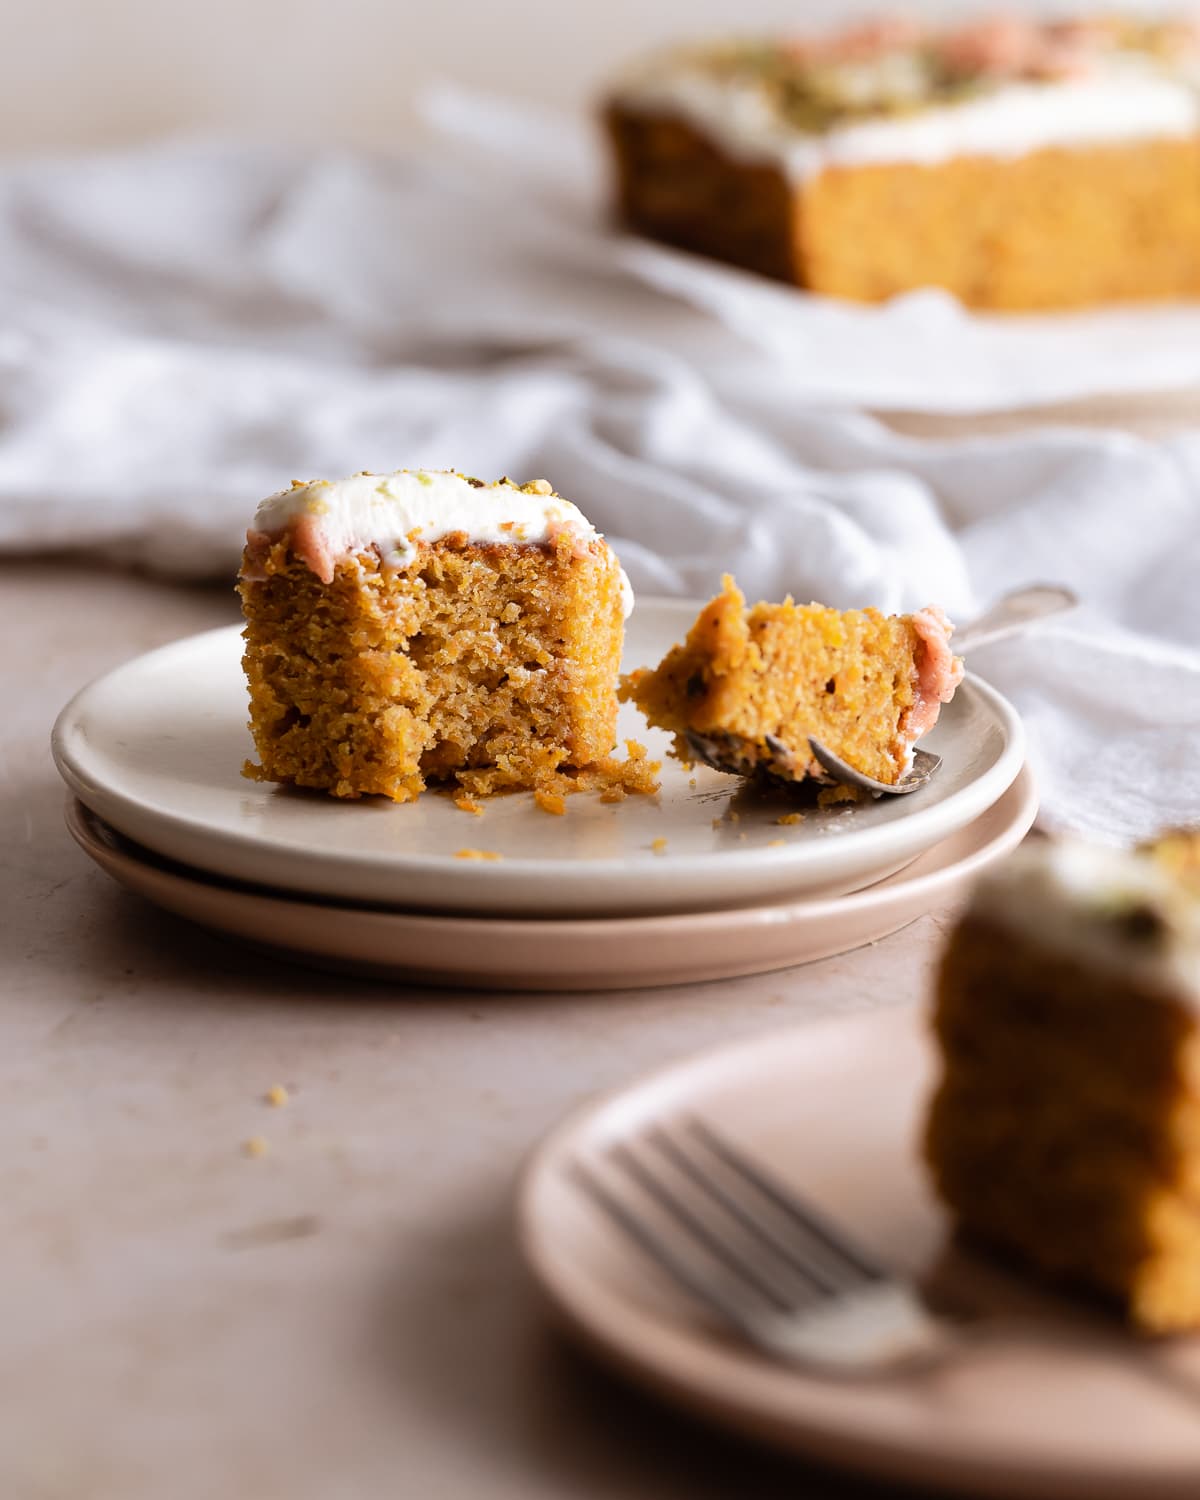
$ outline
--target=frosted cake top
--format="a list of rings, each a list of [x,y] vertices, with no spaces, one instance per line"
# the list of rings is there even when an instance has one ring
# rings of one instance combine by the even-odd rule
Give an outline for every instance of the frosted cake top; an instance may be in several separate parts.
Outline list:
[[[1017,155],[1041,148],[1193,134],[1200,126],[1200,20],[1186,19],[1150,21],[1107,18],[1047,21],[1015,16],[986,19],[953,29],[930,30],[906,19],[881,19],[819,37],[797,36],[679,48],[646,60],[615,90],[617,102],[684,117],[738,155],[778,160],[792,178],[804,178],[832,166],[904,161],[931,164],[964,155]]]
[[[518,485],[507,479],[486,483],[452,471],[417,469],[381,475],[364,472],[340,481],[296,482],[261,502],[246,537],[251,550],[288,534],[294,551],[324,583],[331,582],[337,560],[374,547],[386,567],[403,568],[413,560],[420,543],[432,543],[454,534],[464,535],[470,543],[485,545],[544,544],[566,531],[582,549],[603,538],[575,505],[556,494],[545,479]],[[627,616],[632,607],[632,594],[622,571]]]
[[[1023,935],[1048,950],[1109,973],[1126,975],[1173,993],[1182,991],[1192,1003],[1200,1007],[1200,899],[1186,881],[1149,852],[1129,851],[1070,840],[1046,840],[1028,844],[981,879],[972,898],[973,913]]]

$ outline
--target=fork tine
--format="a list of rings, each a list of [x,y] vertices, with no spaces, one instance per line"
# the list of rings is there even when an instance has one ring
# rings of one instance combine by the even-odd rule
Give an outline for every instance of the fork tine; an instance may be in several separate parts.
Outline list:
[[[817,1211],[786,1189],[699,1119],[691,1116],[686,1122],[689,1130],[714,1156],[743,1180],[755,1188],[764,1199],[826,1249],[835,1260],[864,1280],[884,1280],[887,1275],[885,1268]]]
[[[794,1302],[763,1276],[761,1271],[719,1235],[640,1160],[624,1142],[612,1148],[611,1156],[638,1184],[644,1193],[663,1210],[714,1259],[737,1276],[776,1311],[787,1311]]]
[[[728,1296],[716,1280],[699,1275],[686,1258],[676,1254],[667,1240],[653,1229],[648,1222],[608,1189],[599,1177],[577,1159],[571,1165],[571,1174],[586,1194],[616,1228],[622,1232],[686,1292],[737,1327],[747,1328],[746,1311],[735,1298]]]
[[[750,1236],[764,1246],[807,1283],[808,1293],[832,1294],[843,1287],[846,1278],[841,1274],[830,1274],[827,1266],[823,1267],[813,1258],[810,1247],[806,1247],[807,1255],[803,1257],[799,1247],[785,1243],[767,1224],[762,1217],[757,1217],[714,1177],[705,1173],[664,1129],[658,1126],[649,1132],[647,1138],[702,1192],[711,1198]]]

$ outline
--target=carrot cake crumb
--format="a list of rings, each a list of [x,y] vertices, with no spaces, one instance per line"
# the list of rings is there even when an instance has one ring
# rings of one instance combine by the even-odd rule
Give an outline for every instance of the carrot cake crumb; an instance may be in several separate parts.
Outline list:
[[[537,805],[546,813],[558,816],[564,815],[566,811],[566,802],[564,797],[561,793],[538,788],[534,793],[534,799]]]
[[[787,840],[777,838],[777,839],[768,840],[767,847],[787,847]]]
[[[791,826],[801,823],[804,819],[804,812],[796,811],[782,815],[774,821],[777,825],[786,826]]]
[[[476,801],[464,792],[454,798],[454,805],[462,811],[478,816],[482,816],[483,810]]]
[[[286,1087],[280,1084],[274,1084],[266,1093],[264,1097],[266,1103],[275,1108],[283,1107],[290,1101],[290,1094]]]
[[[249,1158],[261,1158],[269,1152],[269,1145],[266,1139],[261,1136],[253,1136],[242,1143],[242,1153]]]
[[[668,840],[664,837],[659,837],[653,840],[650,847],[653,853],[658,854],[662,854],[666,852],[668,845]]]
[[[454,858],[468,860],[497,861],[504,857],[499,852],[470,848],[464,848],[455,852]]]
[[[818,793],[817,800],[818,806],[822,809],[844,803],[858,803],[870,795],[861,789],[845,783],[841,783],[822,788]]]

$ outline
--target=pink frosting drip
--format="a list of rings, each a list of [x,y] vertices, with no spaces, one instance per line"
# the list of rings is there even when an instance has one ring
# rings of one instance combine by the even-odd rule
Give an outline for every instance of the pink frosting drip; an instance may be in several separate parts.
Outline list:
[[[942,609],[931,605],[910,617],[919,638],[915,663],[917,675],[917,697],[900,726],[900,734],[911,744],[930,731],[937,722],[941,705],[950,701],[963,677],[964,668],[961,658],[955,657],[949,644],[953,626]]]
[[[242,577],[250,581],[262,581],[266,576],[262,561],[270,546],[284,534],[288,534],[292,551],[327,586],[333,580],[337,558],[330,544],[327,534],[318,517],[304,515],[294,519],[282,532],[270,533],[251,528],[247,531],[248,549],[242,566]]]

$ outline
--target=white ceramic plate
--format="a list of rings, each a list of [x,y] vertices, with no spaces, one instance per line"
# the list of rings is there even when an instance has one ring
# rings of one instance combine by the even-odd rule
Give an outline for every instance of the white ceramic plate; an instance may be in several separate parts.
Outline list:
[[[1200,1493],[1200,1339],[1140,1342],[1101,1314],[1045,1294],[987,1263],[947,1249],[947,1226],[927,1190],[915,1147],[934,1068],[921,1009],[906,1006],[760,1037],[666,1069],[571,1117],[536,1153],[519,1187],[518,1228],[524,1255],[557,1312],[588,1345],[651,1388],[723,1423],[821,1460],[929,1489],[951,1489],[1013,1500],[1194,1500]],[[773,1364],[710,1325],[600,1217],[569,1177],[569,1163],[651,1123],[682,1111],[711,1122],[899,1269],[931,1280],[991,1319],[992,1335],[974,1348],[924,1372],[841,1380]]]
[[[523,918],[444,916],[338,906],[225,883],[166,861],[121,838],[73,798],[67,807],[67,826],[85,852],[120,883],[182,917],[303,962],[407,982],[511,990],[604,990],[722,979],[800,964],[877,940],[949,900],[984,867],[1013,849],[1031,825],[1037,808],[1032,779],[1027,769],[993,807],[896,874],[870,888],[830,899],[800,899],[700,913],[622,918],[532,920]]]
[[[619,735],[641,739],[664,764],[661,796],[605,805],[590,793],[571,797],[565,817],[546,815],[527,794],[491,799],[482,818],[463,813],[442,795],[399,806],[377,797],[351,802],[246,781],[239,770],[252,753],[236,626],[175,642],[120,667],[82,691],[63,711],[54,730],[53,749],[60,772],[77,796],[117,830],[157,853],[223,877],[349,901],[482,913],[590,915],[695,910],[817,891],[830,895],[882,878],[979,816],[1011,785],[1023,763],[1023,733],[1015,712],[995,691],[969,678],[924,744],[944,756],[943,769],[929,786],[905,798],[883,798],[864,807],[810,811],[799,826],[778,826],[781,804],[739,799],[739,821],[726,817],[739,781],[701,767],[692,775],[665,754],[667,736],[647,729],[635,708],[623,706]],[[627,631],[626,667],[656,662],[695,618],[695,603],[641,600]],[[464,847],[498,852],[503,859],[488,863],[454,857]]]

